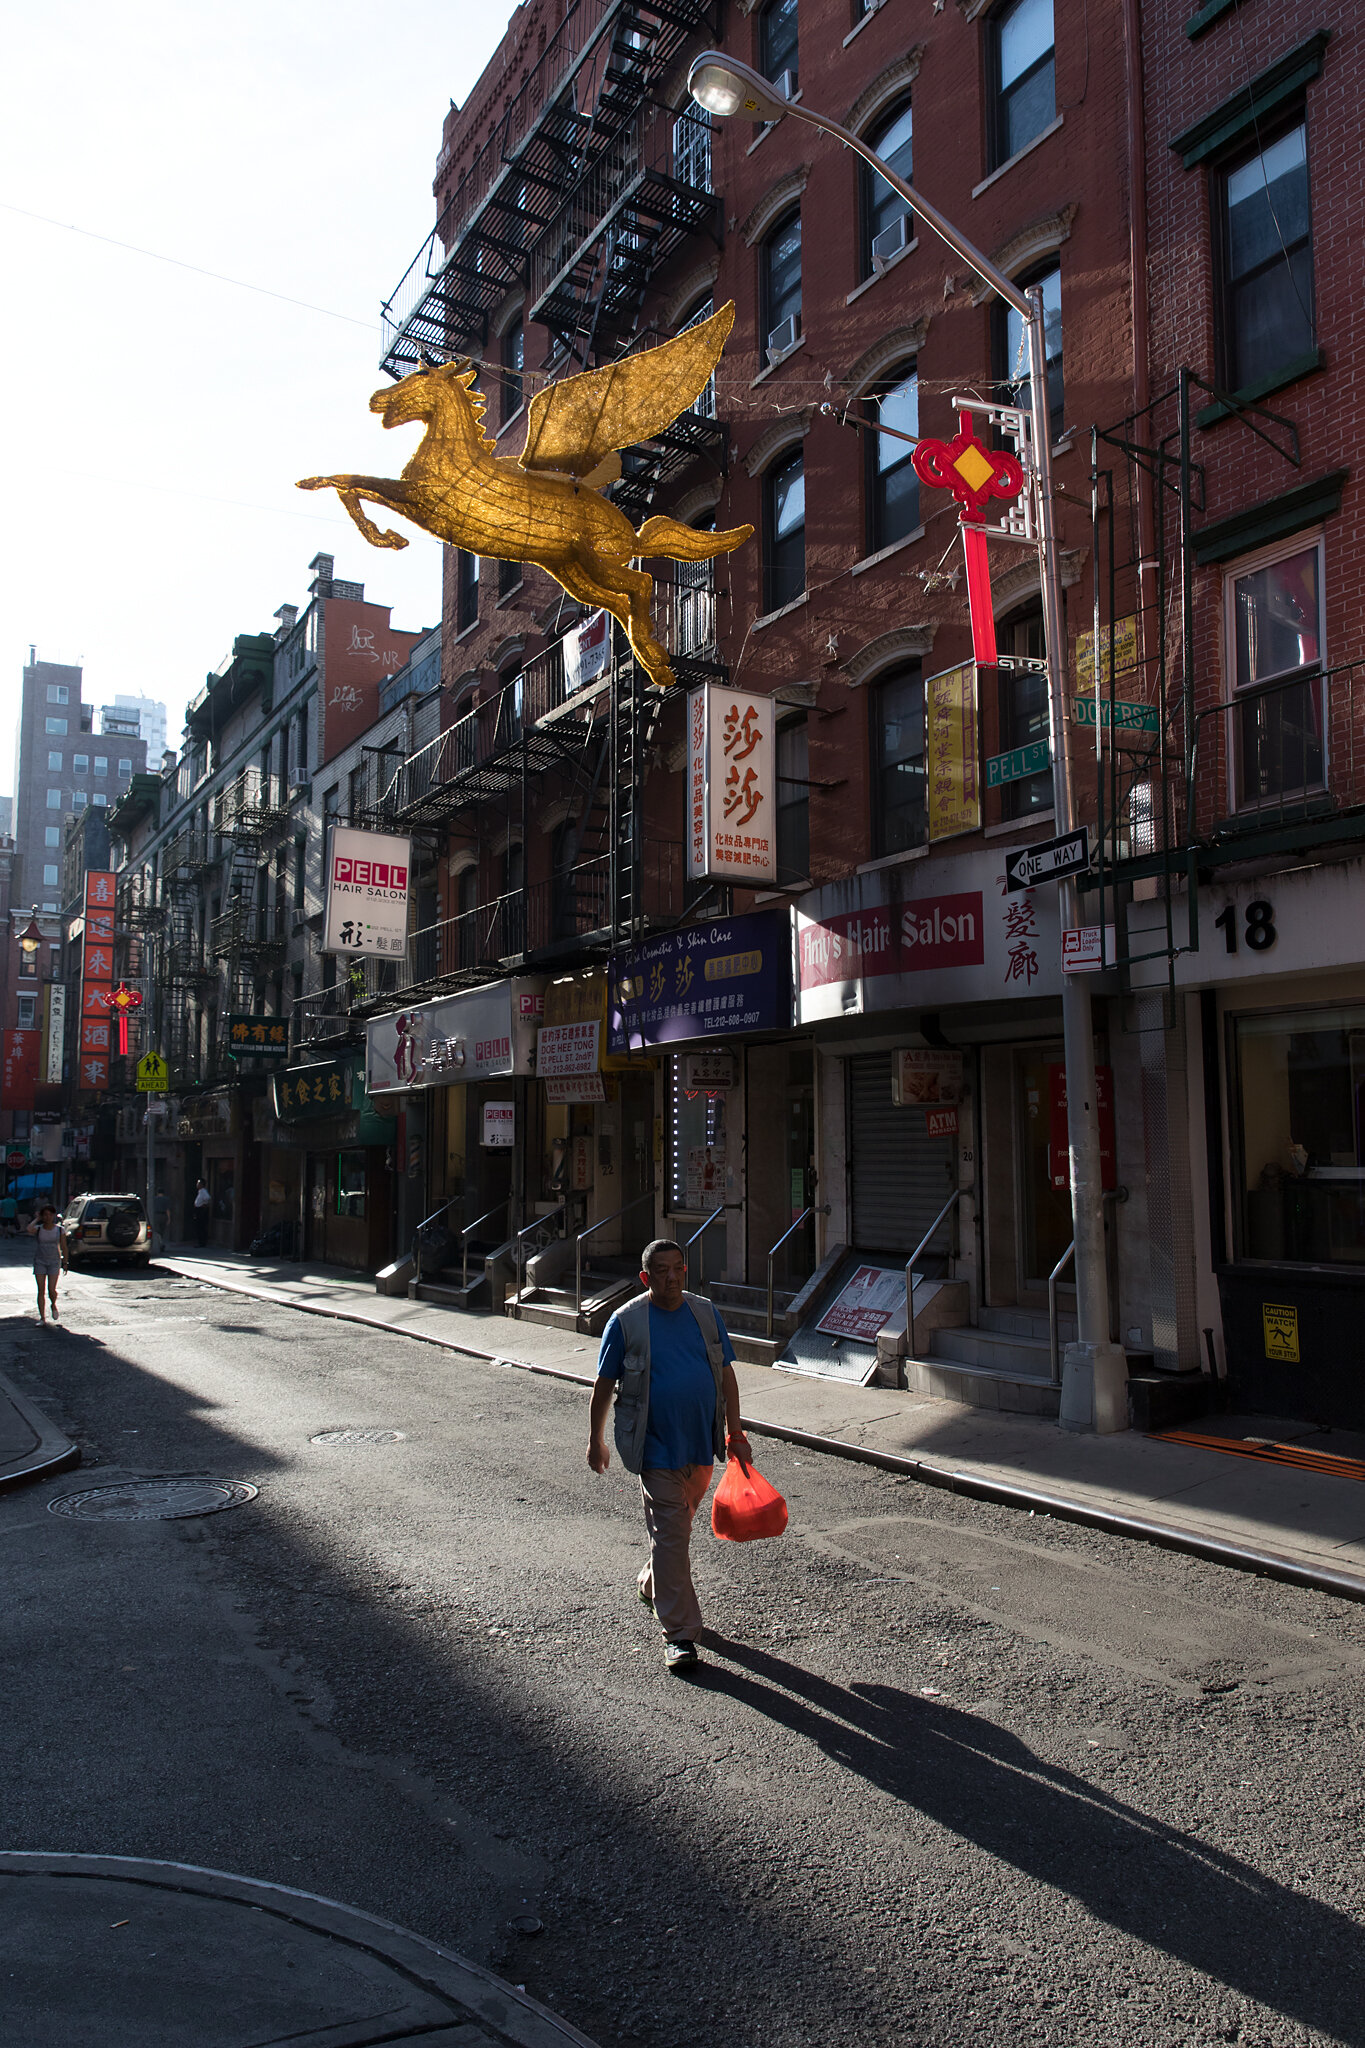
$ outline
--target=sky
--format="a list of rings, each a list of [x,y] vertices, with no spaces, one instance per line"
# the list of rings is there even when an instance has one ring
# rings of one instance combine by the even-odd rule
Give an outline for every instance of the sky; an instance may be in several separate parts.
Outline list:
[[[401,8],[356,1],[242,0],[217,10],[190,0],[47,0],[42,8],[8,9],[0,100],[0,266],[7,304],[0,345],[5,400],[0,426],[0,793],[10,793],[22,670],[32,644],[41,659],[84,664],[87,701],[108,702],[121,690],[164,700],[174,746],[186,706],[241,633],[273,630],[277,607],[306,602],[309,560],[324,551],[405,629],[440,620],[440,547],[416,535],[405,552],[371,550],[331,495],[298,493],[297,477],[343,469],[395,475],[417,445],[418,427],[386,433],[366,403],[380,383],[378,312],[434,224],[433,172],[449,101],[462,102],[503,34],[511,0],[406,0]],[[195,274],[192,264],[325,310],[317,312]],[[174,265],[112,246],[97,235],[177,259]]]

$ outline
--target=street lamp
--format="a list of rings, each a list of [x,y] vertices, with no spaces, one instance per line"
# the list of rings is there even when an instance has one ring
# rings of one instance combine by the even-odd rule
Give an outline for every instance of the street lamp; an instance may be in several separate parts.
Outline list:
[[[23,953],[28,961],[32,961],[44,941],[44,936],[38,923],[38,908],[36,904],[31,907],[30,923],[19,936],[19,942]]]
[[[1060,836],[1074,830],[1074,799],[1068,741],[1058,545],[1054,518],[1044,316],[1041,286],[1024,291],[957,230],[939,211],[848,128],[802,101],[788,102],[758,72],[720,52],[707,50],[694,61],[687,81],[692,98],[715,118],[741,116],[764,123],[793,118],[836,138],[866,161],[965,264],[1021,317],[1029,338],[1032,448],[1036,476],[1039,543],[1050,714],[1055,827]],[[1063,972],[1062,998],[1077,1302],[1077,1343],[1067,1347],[1061,1403],[1063,1422],[1111,1429],[1127,1427],[1126,1363],[1122,1349],[1111,1342],[1092,1014],[1088,990],[1077,977]],[[1068,878],[1059,884],[1062,929],[1078,925],[1076,884]]]

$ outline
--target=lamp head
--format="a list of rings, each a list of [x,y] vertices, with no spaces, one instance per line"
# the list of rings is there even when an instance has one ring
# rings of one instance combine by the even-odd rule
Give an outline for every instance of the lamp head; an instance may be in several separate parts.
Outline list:
[[[750,67],[717,51],[705,51],[695,60],[689,73],[688,90],[695,101],[715,118],[725,118],[741,115],[761,123],[780,120],[788,110],[787,102],[775,93],[770,83]]]
[[[38,922],[37,904],[32,907],[30,923],[20,935],[21,949],[26,956],[32,957],[43,943],[43,935]]]

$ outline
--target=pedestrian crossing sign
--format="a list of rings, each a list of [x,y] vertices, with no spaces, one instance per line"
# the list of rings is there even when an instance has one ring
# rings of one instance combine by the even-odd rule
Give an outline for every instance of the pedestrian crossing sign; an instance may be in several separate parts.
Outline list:
[[[166,1088],[168,1081],[168,1066],[164,1057],[156,1052],[148,1052],[139,1059],[136,1070],[137,1088],[144,1092],[161,1092]]]

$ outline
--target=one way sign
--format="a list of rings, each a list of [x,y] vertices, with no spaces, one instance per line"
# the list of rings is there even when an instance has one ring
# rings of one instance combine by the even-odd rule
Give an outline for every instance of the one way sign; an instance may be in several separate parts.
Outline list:
[[[1014,892],[1026,889],[1041,881],[1057,880],[1087,870],[1090,864],[1088,828],[1083,826],[1070,834],[1014,851],[1005,857],[1006,891]]]

